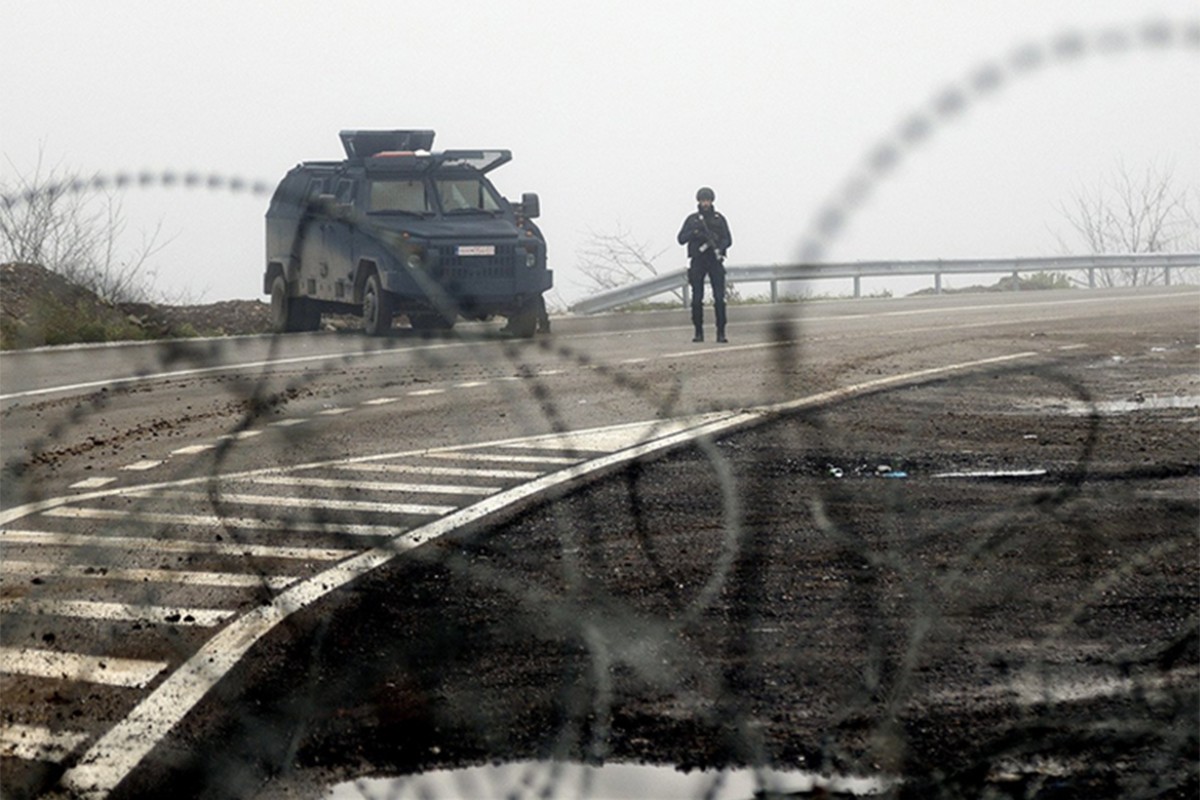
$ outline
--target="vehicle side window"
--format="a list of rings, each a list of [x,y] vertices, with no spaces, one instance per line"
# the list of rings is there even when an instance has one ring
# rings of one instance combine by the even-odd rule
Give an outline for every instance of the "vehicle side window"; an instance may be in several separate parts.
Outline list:
[[[369,204],[368,211],[377,212],[397,211],[413,213],[426,213],[432,211],[431,203],[427,193],[425,181],[419,180],[375,180],[370,183]]]
[[[323,178],[314,178],[310,180],[307,191],[305,196],[307,200],[313,200],[318,196],[323,193],[325,186],[325,182]]]
[[[338,182],[335,195],[336,203],[340,205],[349,205],[353,204],[354,199],[355,181],[344,179]]]

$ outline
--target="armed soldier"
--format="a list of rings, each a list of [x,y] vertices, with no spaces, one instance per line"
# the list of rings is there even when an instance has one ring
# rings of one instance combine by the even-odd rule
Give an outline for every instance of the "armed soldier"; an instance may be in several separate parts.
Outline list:
[[[677,238],[679,244],[686,245],[690,264],[688,271],[688,278],[692,293],[691,310],[695,333],[693,342],[704,341],[703,318],[704,281],[707,275],[712,286],[716,322],[717,342],[727,342],[726,328],[725,277],[724,259],[726,252],[733,242],[726,218],[714,209],[715,194],[710,187],[702,187],[696,193],[698,209],[686,218]]]

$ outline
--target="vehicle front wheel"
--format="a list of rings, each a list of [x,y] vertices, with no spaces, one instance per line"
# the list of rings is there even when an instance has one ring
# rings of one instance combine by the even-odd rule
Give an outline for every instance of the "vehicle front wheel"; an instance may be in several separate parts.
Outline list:
[[[380,336],[385,335],[391,330],[394,314],[393,297],[383,289],[378,274],[373,274],[368,277],[364,290],[362,312],[364,329],[367,334],[373,336]]]

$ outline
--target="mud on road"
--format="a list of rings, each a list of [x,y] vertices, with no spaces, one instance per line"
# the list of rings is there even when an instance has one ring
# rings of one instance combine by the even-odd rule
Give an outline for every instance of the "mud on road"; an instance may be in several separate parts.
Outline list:
[[[299,613],[221,684],[119,790],[117,795],[311,796],[339,780],[502,761],[547,758],[674,765],[681,770],[748,764],[887,777],[899,797],[1195,797],[1197,793],[1200,478],[1197,343],[1124,342],[1124,356],[1079,356],[1063,367],[1008,369],[872,395],[682,450],[570,493],[488,530],[471,532],[395,561],[327,602]]]

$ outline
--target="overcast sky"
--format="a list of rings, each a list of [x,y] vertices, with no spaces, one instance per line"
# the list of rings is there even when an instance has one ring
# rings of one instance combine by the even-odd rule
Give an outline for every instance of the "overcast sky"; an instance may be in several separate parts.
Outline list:
[[[176,170],[262,181],[272,187],[299,160],[342,157],[337,132],[345,128],[433,128],[436,148],[511,148],[515,160],[491,175],[503,193],[539,192],[559,305],[589,291],[576,266],[591,233],[628,232],[665,271],[685,266],[674,237],[699,185],[712,185],[734,232],[731,264],[792,263],[813,240],[814,220],[831,206],[848,213],[838,235],[820,239],[824,260],[1042,256],[1061,252],[1055,233],[1069,234],[1058,206],[1123,165],[1137,173],[1152,165],[1173,170],[1179,186],[1200,187],[1200,4],[1195,0],[1046,2],[1042,0],[832,2],[693,0],[686,2],[397,2],[69,2],[6,0],[0,42],[0,180],[31,174],[36,162],[84,174]],[[158,289],[205,301],[261,297],[265,195],[159,187],[127,190],[121,199],[132,237],[161,225],[171,243],[154,259]],[[891,152],[890,167],[876,167],[880,152]]]

